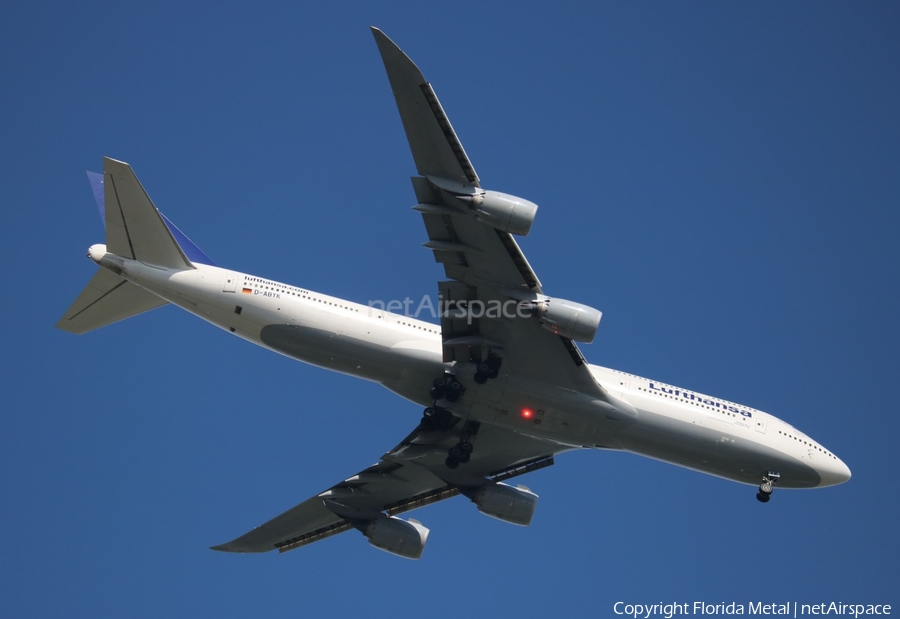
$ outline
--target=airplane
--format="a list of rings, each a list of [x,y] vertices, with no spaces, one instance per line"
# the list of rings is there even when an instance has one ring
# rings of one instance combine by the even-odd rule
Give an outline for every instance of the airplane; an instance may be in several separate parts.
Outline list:
[[[417,426],[378,462],[214,550],[240,553],[285,552],[355,528],[375,547],[404,558],[420,559],[430,532],[421,522],[398,515],[459,495],[469,498],[481,513],[523,527],[531,523],[539,496],[526,487],[505,482],[553,464],[557,455],[575,449],[623,450],[756,487],[758,501],[768,502],[774,488],[819,488],[847,482],[852,472],[836,455],[784,421],[755,408],[586,362],[577,343],[591,343],[599,327],[601,312],[584,304],[549,296],[514,238],[529,233],[539,207],[528,200],[484,188],[431,86],[408,56],[378,28],[372,29],[419,175],[411,180],[428,239],[425,244],[447,277],[438,282],[440,325],[217,266],[167,218],[159,212],[128,164],[105,157],[102,174],[87,173],[105,223],[106,243],[90,246],[87,255],[100,268],[56,326],[66,331],[84,333],[171,303],[241,338],[291,358],[379,384],[424,409]]]

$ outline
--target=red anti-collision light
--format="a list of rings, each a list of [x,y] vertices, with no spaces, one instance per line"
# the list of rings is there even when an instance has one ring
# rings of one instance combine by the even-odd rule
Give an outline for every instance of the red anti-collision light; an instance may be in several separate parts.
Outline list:
[[[528,419],[532,418],[534,413],[531,409],[527,408],[523,408],[521,411],[521,414],[523,418]]]

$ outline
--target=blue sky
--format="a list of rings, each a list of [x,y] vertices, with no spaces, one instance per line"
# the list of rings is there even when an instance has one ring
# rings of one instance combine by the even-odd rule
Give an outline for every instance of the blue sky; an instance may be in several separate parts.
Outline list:
[[[437,617],[574,615],[611,616],[613,602],[832,601],[897,604],[898,553],[896,472],[900,205],[900,10],[894,3],[433,3],[153,3],[91,3],[6,3],[0,11],[0,164],[5,218],[4,399],[0,437],[0,613],[4,616],[294,616],[419,613]],[[841,456],[855,474],[847,485],[816,491],[777,491],[769,505],[757,504],[753,489],[626,454],[579,451],[522,480],[542,497],[532,526],[522,530],[484,517],[460,498],[415,513],[433,532],[421,562],[406,561],[374,550],[353,532],[283,555],[229,556],[209,550],[370,464],[414,427],[421,411],[379,387],[312,368],[249,345],[171,307],[77,338],[52,327],[95,270],[83,252],[104,236],[84,170],[100,170],[103,155],[130,162],[157,205],[219,264],[360,302],[432,294],[441,271],[421,244],[426,239],[408,179],[415,171],[369,25],[378,25],[414,59],[434,86],[485,187],[532,199],[541,206],[532,234],[520,243],[549,293],[589,304],[605,312],[597,339],[583,351],[590,361],[755,406],[783,418]]]

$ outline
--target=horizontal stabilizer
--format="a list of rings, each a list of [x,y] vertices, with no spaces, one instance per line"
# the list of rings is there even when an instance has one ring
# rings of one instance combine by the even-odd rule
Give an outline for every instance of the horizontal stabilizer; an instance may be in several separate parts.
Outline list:
[[[101,268],[91,280],[57,324],[58,328],[76,334],[82,334],[167,304],[168,302],[107,270]]]

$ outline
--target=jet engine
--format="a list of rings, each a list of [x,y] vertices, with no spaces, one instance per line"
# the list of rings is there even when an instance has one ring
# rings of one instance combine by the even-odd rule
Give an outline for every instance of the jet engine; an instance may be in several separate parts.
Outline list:
[[[594,308],[568,300],[548,298],[540,301],[528,302],[528,306],[544,328],[554,333],[573,340],[586,343],[592,343],[598,328],[602,313]]]
[[[493,191],[479,191],[478,193],[455,196],[460,200],[469,204],[472,208],[476,217],[484,223],[500,230],[516,235],[527,236],[535,218],[538,206],[532,202],[511,195]]]
[[[532,519],[536,506],[538,496],[523,486],[514,487],[501,483],[497,483],[481,487],[472,499],[479,511],[491,517],[520,526],[528,526]]]
[[[398,556],[411,559],[419,559],[423,552],[430,530],[414,519],[407,521],[394,517],[383,516],[371,521],[362,532],[372,546]]]

